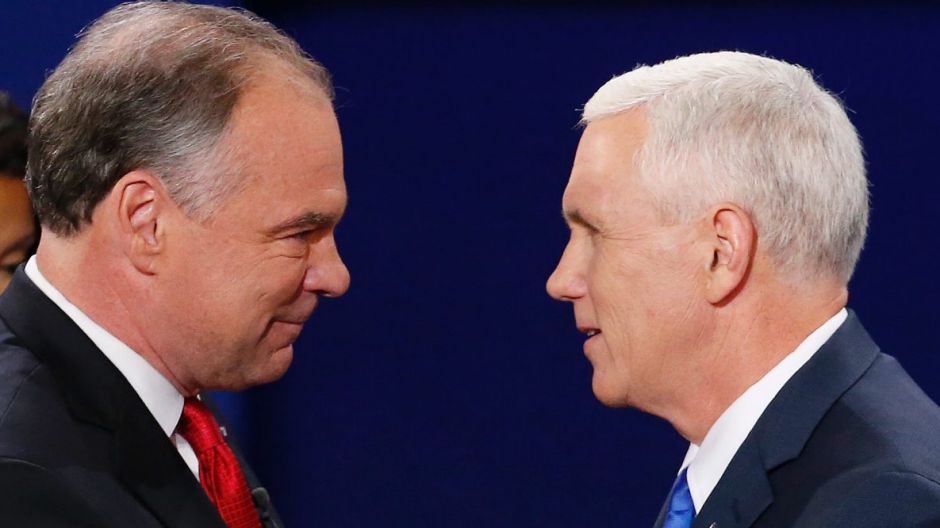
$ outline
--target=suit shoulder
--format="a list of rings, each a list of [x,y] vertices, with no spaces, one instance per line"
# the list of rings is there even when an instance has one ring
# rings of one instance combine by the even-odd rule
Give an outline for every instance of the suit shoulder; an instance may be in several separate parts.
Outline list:
[[[50,528],[67,527],[71,528],[105,526],[106,524],[90,507],[82,497],[66,484],[60,476],[36,464],[22,460],[0,457],[0,489],[5,490],[0,495],[0,509],[4,522],[14,526],[40,526]]]
[[[23,388],[43,366],[40,360],[20,342],[18,338],[0,325],[0,426],[16,402]]]
[[[940,410],[891,357],[880,354],[859,379],[835,400],[819,419],[797,456],[776,467],[768,473],[773,489],[773,504],[765,516],[765,526],[828,527],[837,526],[940,526],[940,524],[924,524],[916,519],[940,517],[940,415]]]
[[[60,465],[76,459],[87,458],[94,449],[89,448],[87,440],[100,434],[74,419],[50,369],[14,336],[0,326],[0,405],[0,456],[30,461],[49,467]]]
[[[905,471],[859,471],[845,474],[822,489],[804,511],[794,526],[808,527],[850,526],[857,528],[892,526],[940,526],[940,482],[915,472]]]
[[[940,409],[908,375],[894,358],[882,354],[861,379],[843,395],[820,425],[821,431],[828,431],[829,438],[847,440],[851,436],[851,441],[842,446],[843,451],[860,453],[872,462],[880,462],[881,471],[918,474],[935,482],[940,481],[940,417]]]

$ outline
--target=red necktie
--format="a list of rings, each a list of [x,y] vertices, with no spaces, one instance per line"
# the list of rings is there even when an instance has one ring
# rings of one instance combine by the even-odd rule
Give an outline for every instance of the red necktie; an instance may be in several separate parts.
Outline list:
[[[260,520],[252,499],[247,482],[231,449],[222,436],[217,422],[205,404],[196,398],[186,398],[183,413],[177,431],[181,435],[191,444],[199,462],[199,479],[210,500],[214,503],[228,528],[261,528]]]

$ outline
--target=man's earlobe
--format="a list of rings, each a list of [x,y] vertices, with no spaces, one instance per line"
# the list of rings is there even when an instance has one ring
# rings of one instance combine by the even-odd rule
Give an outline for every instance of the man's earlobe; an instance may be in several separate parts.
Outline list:
[[[734,295],[744,283],[750,271],[757,242],[757,234],[750,216],[741,208],[733,204],[721,204],[711,209],[708,216],[709,228],[709,236],[711,240],[711,261],[708,272],[708,281],[706,289],[707,300],[713,304],[720,304]]]
[[[147,273],[155,273],[155,258],[162,253],[164,245],[161,216],[163,202],[162,187],[158,179],[146,171],[134,171],[121,178],[113,190],[118,194],[118,212],[121,229],[126,237],[125,251],[129,259],[138,270]]]

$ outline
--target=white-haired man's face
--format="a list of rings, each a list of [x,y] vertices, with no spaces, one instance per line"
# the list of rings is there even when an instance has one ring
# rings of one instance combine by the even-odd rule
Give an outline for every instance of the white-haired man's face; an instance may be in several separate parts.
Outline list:
[[[563,201],[563,210],[572,235],[556,269],[548,280],[547,291],[555,299],[572,302],[578,330],[588,335],[583,351],[594,368],[592,387],[597,398],[607,405],[629,405],[657,414],[668,408],[676,391],[689,376],[694,376],[694,356],[701,348],[703,315],[708,306],[701,291],[708,263],[701,263],[701,236],[696,223],[667,226],[662,224],[650,194],[638,184],[633,161],[648,132],[643,110],[631,110],[591,122],[583,133]]]

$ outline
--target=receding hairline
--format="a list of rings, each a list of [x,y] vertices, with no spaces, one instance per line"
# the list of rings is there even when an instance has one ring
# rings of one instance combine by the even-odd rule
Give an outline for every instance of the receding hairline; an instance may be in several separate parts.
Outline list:
[[[264,75],[287,80],[302,93],[301,100],[333,102],[329,73],[291,38],[269,22],[245,10],[175,2],[147,1],[118,5],[84,28],[75,44],[36,94],[31,125],[34,140],[27,172],[34,205],[44,225],[61,234],[78,233],[91,219],[91,214],[114,183],[131,169],[149,169],[163,182],[173,200],[188,213],[204,219],[240,186],[238,166],[230,165],[232,149],[224,145],[234,112],[248,89]],[[216,177],[217,170],[228,172],[231,177]]]
[[[283,81],[289,84],[297,91],[298,95],[303,96],[315,104],[322,102],[332,108],[334,94],[331,84],[325,84],[322,79],[301,68],[300,65],[268,50],[263,48],[257,48],[248,50],[244,63],[245,73],[245,80],[239,91],[238,101],[240,101],[245,92],[261,82],[278,81]]]
[[[247,10],[236,7],[207,6],[182,2],[163,2],[143,1],[119,5],[82,30],[78,35],[77,47],[94,47],[84,53],[84,60],[91,63],[110,64],[113,60],[113,53],[147,53],[141,60],[159,66],[163,56],[176,56],[200,49],[198,46],[186,47],[193,44],[193,38],[175,39],[172,35],[202,29],[206,39],[227,40],[226,47],[231,49],[231,72],[250,78],[251,74],[244,69],[260,66],[259,57],[277,59],[320,88],[323,94],[332,101],[334,94],[329,74],[324,67],[305,52],[292,38],[270,23]],[[146,47],[140,48],[136,45],[142,31],[160,31],[163,38],[149,39]],[[227,26],[226,19],[244,24]],[[208,12],[219,17],[214,20],[208,18]],[[204,42],[202,48],[207,49],[213,47]],[[266,35],[260,28],[270,30]],[[245,24],[246,19],[255,25]]]

